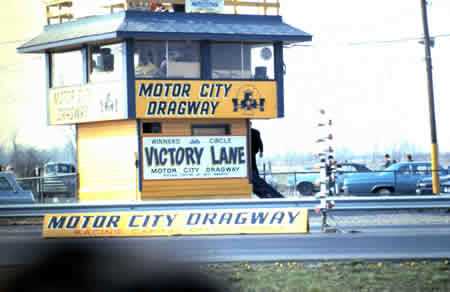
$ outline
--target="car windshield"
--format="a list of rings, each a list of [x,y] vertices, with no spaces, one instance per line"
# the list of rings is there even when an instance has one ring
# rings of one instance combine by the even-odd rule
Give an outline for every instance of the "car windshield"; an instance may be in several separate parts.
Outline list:
[[[70,173],[71,171],[71,169],[69,165],[61,164],[58,167],[58,172],[61,173]]]
[[[57,165],[48,165],[45,167],[45,171],[47,174],[52,173],[56,173],[57,171]]]

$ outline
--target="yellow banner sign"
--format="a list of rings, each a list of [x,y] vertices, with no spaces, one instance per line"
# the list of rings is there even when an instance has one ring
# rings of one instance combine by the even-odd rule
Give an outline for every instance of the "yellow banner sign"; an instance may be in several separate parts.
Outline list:
[[[157,80],[136,80],[136,112],[138,118],[167,118],[171,119],[176,118],[277,118],[277,90],[275,81],[203,81]]]
[[[45,216],[43,224],[43,237],[48,238],[71,237],[118,237],[151,236],[192,235],[250,234],[280,234],[303,233],[309,232],[308,215],[308,209],[292,208],[270,208],[266,209],[200,210],[178,211],[165,211],[98,213],[74,214],[51,214]]]

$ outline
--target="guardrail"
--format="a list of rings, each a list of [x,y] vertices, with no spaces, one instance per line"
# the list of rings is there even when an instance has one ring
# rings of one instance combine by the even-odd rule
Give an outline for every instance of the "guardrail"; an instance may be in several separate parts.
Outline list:
[[[41,217],[46,214],[55,213],[81,213],[143,211],[191,210],[218,209],[247,209],[270,208],[307,208],[313,212],[320,201],[316,199],[313,198],[309,199],[290,199],[240,200],[207,200],[185,201],[172,201],[129,203],[118,203],[72,204],[58,204],[48,205],[44,204],[24,205],[16,205],[0,206],[0,218],[23,217]],[[375,198],[367,197],[362,197],[354,198],[350,197],[333,199],[335,203],[335,207],[329,212],[358,211],[386,211],[428,209],[450,209],[450,196],[427,196],[421,197],[413,196],[403,197],[379,197]]]

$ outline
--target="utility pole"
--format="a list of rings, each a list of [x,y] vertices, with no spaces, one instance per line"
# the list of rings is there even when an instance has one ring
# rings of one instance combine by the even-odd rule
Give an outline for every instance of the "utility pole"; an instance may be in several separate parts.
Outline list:
[[[431,45],[428,23],[427,10],[427,0],[421,0],[422,16],[424,33],[425,55],[427,74],[428,91],[429,103],[430,127],[431,133],[431,151],[432,173],[432,189],[434,194],[440,194],[439,162],[439,157],[437,137],[436,124],[435,109],[434,96],[433,83],[432,70]]]

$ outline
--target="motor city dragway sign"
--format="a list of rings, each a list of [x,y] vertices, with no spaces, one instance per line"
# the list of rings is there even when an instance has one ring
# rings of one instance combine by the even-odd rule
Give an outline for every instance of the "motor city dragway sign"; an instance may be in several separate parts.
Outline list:
[[[277,90],[275,81],[228,81],[176,80],[136,80],[136,113],[138,118],[162,118],[166,119],[185,118],[276,118],[278,113],[277,108]]]
[[[164,179],[214,178],[238,178],[247,176],[247,157],[246,136],[192,136],[188,137],[143,137],[143,172],[145,180]]]
[[[278,234],[305,233],[309,232],[308,215],[308,210],[299,208],[257,208],[259,209],[191,210],[179,210],[132,212],[83,213],[46,214],[43,221],[43,237],[48,238],[71,237],[122,237],[147,236],[194,235],[248,234]]]

